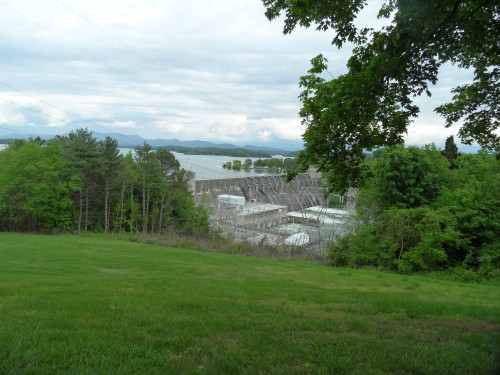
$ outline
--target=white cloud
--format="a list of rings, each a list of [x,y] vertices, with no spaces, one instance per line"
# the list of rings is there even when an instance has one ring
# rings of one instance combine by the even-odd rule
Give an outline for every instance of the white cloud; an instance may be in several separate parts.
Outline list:
[[[115,128],[126,129],[141,129],[144,127],[137,125],[134,121],[130,120],[128,121],[116,121],[109,123],[101,123],[102,126]]]
[[[271,132],[267,130],[262,130],[264,131],[259,131],[258,134],[260,139],[265,142],[269,140],[272,134]]]
[[[300,142],[304,129],[299,120],[299,77],[307,72],[312,57],[322,52],[330,60],[329,71],[335,75],[344,72],[350,48],[338,52],[331,44],[332,35],[309,29],[298,29],[291,35],[282,35],[283,21],[269,22],[264,15],[264,8],[260,0],[239,0],[235,2],[196,0],[173,1],[157,0],[116,0],[96,1],[56,0],[48,2],[4,0],[8,7],[0,5],[0,33],[2,37],[1,81],[65,110],[61,111],[18,93],[6,91],[17,103],[34,108],[61,120],[72,122],[72,126],[19,108],[7,110],[8,106],[0,105],[0,121],[20,127],[29,122],[56,132],[80,126],[102,132],[101,126],[116,129],[126,134],[139,133],[146,138],[162,138],[197,139],[245,144],[273,142]],[[449,98],[449,88],[457,84],[458,79],[470,80],[454,68],[446,67],[442,72],[440,86],[433,88],[433,101],[420,103],[422,110],[418,125],[409,129],[408,142],[418,142],[430,139],[436,142],[452,130],[444,128],[444,121],[432,112],[434,106]],[[65,4],[80,15],[119,39],[114,39],[59,3]],[[371,23],[368,10],[363,16],[364,21]]]
[[[160,121],[156,123],[156,129],[158,129],[161,133],[168,134],[178,135],[179,134],[184,134],[186,130],[186,126],[184,124],[167,122],[168,121]]]
[[[0,104],[0,124],[5,125],[10,125],[15,126],[24,125],[28,122],[27,121],[24,115],[9,108],[7,108],[2,104]]]
[[[52,107],[43,105],[41,111],[46,117],[47,122],[46,127],[49,128],[63,128],[69,125],[70,122],[68,118],[66,113],[62,110],[57,108]]]

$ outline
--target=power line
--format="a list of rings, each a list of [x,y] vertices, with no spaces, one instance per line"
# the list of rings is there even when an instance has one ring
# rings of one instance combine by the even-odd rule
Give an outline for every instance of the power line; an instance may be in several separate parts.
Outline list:
[[[106,30],[79,13],[59,0],[54,0],[59,4],[98,30],[116,41],[151,65],[175,78],[180,82],[189,87],[198,93],[220,106],[223,107],[231,113],[235,115],[240,115],[233,111],[232,108],[223,103],[220,102],[213,98],[209,95],[195,86],[185,81],[181,78],[171,72],[147,57],[142,53]],[[286,141],[281,141],[290,146],[292,145]],[[330,75],[332,73],[328,72]]]
[[[190,87],[207,98],[219,105],[223,105],[222,104],[194,86],[184,81],[179,77],[157,64],[143,54],[127,44],[86,18],[64,4],[60,1],[56,0],[56,2],[70,11],[77,15],[88,23],[115,40],[139,56],[150,64],[172,76],[184,84]],[[39,23],[23,14],[1,1],[0,3],[15,13],[33,23],[37,26],[89,57],[117,73],[125,77],[128,81],[132,81],[137,84],[142,85],[142,84],[136,81],[129,76],[123,73],[80,48],[74,44],[54,33]],[[116,135],[121,138],[130,141],[129,145],[133,146],[138,143],[121,134],[106,128],[93,121],[88,120],[82,117],[58,107],[24,92],[10,85],[0,82],[3,85],[39,101],[45,104],[77,118],[85,122],[96,126]],[[32,109],[28,107],[25,107],[13,102],[9,102],[45,116],[70,125],[73,123],[71,122],[65,121]],[[200,166],[199,167],[209,170],[210,169]],[[284,141],[282,142],[286,144],[288,142]],[[235,114],[231,109],[230,112]]]
[[[88,120],[78,115],[71,112],[65,110],[59,107],[49,103],[30,94],[16,88],[10,85],[0,81],[0,84],[20,93],[24,95],[34,99],[49,106],[65,113],[69,115],[77,118],[82,121],[92,125],[94,125],[111,133],[119,136],[127,140],[133,142],[128,144],[134,146],[138,144],[130,139],[105,127],[93,121]],[[17,105],[24,108],[40,114],[50,118],[53,118],[71,125],[72,123],[68,122],[64,120],[58,119],[28,107],[26,107],[16,103],[7,100],[2,98],[1,99],[12,104]]]
[[[55,120],[70,125],[74,124],[74,122],[70,122],[47,114],[32,108],[24,106],[18,103],[16,103],[0,97],[0,100],[12,104],[41,115]],[[3,127],[0,127],[1,128],[21,134],[26,135],[32,137],[36,136],[34,135],[21,132]],[[95,131],[91,131],[94,133],[102,136],[103,137],[107,136],[106,135]],[[131,144],[127,144],[133,147],[137,146],[132,144]],[[117,133],[117,135],[121,135],[119,134]]]
[[[130,76],[124,73],[82,49],[73,43],[60,36],[36,21],[15,9],[2,1],[0,1],[0,4],[6,7],[19,16],[27,20],[56,38],[62,41],[98,63],[127,79],[127,82],[131,81],[137,85],[147,89],[154,94],[158,94],[158,92],[150,89],[147,85],[136,80]],[[69,10],[76,14],[87,22],[93,25],[97,28],[122,44],[148,62],[161,70],[166,72],[178,80],[185,85],[188,86],[217,104],[221,105],[220,103],[213,99],[205,93],[168,71],[163,68],[146,57],[138,51],[134,49],[110,34],[106,31],[85,18],[60,2],[58,2]],[[189,116],[192,118],[197,118],[195,117]],[[111,130],[106,129],[107,131]]]
[[[65,110],[57,106],[51,104],[30,94],[16,88],[15,87],[0,81],[0,84],[5,86],[22,94],[38,101],[63,112],[69,115],[77,118],[83,121],[93,125],[97,126],[118,136],[124,139],[131,141],[132,143],[124,142],[128,145],[134,147],[138,145],[137,143],[125,136],[121,134],[112,131],[92,121],[85,119],[80,116]],[[0,97],[0,100],[20,107],[31,111],[51,119],[71,125],[75,122],[70,122],[47,114],[37,110],[8,100]],[[226,177],[230,176],[222,172],[202,166],[185,159],[182,160],[185,161],[199,168],[222,175],[222,176]],[[94,131],[94,133],[104,136],[105,135]],[[30,135],[29,133],[24,135]],[[17,133],[24,134],[19,132]]]
[[[0,85],[1,84],[7,87],[20,93],[36,100],[49,106],[57,109],[69,115],[79,118],[81,120],[99,127],[134,143],[124,142],[128,145],[134,147],[138,145],[137,142],[135,142],[123,135],[112,131],[92,121],[83,118],[77,115],[67,111],[59,107],[53,105],[30,94],[24,92],[10,85],[4,83],[0,81]],[[42,112],[32,108],[22,105],[0,97],[0,100],[36,113],[51,119],[68,124],[68,125],[72,125],[74,123],[53,116]],[[222,172],[202,166],[187,160],[187,162],[199,168],[227,177],[227,175]],[[3,127],[1,128],[21,134],[33,137],[33,134],[28,134],[13,130]],[[95,133],[104,136],[103,134],[93,131]],[[178,158],[184,161],[187,159]]]
[[[236,114],[231,109],[210,96],[205,92],[193,85],[179,77],[147,57],[142,53],[109,32],[103,28],[97,25],[93,22],[76,11],[65,4],[58,0],[54,0],[59,4],[91,25],[100,31],[116,41],[151,65],[175,78],[180,82],[194,90],[216,104],[226,107],[231,113]]]
[[[33,137],[35,136],[32,134],[24,133],[17,130],[12,129],[4,127],[5,126],[0,126],[1,129],[7,130],[12,132],[21,134],[26,136]],[[1,100],[5,100],[1,98],[0,98]]]
[[[67,124],[68,125],[72,125],[72,122],[69,122],[65,120],[61,119],[55,117],[42,112],[37,110],[8,100],[0,97],[0,100],[20,107],[31,111],[49,118],[57,120],[58,122],[62,122]],[[2,84],[1,81],[0,84]]]

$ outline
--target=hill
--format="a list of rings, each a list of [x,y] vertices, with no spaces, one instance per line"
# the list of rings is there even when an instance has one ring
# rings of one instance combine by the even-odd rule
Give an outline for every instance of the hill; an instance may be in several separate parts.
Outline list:
[[[296,153],[302,147],[296,147],[289,144],[279,147],[247,145],[242,146],[226,143],[217,143],[199,140],[183,141],[176,139],[150,139],[144,138],[139,135],[127,135],[116,133],[92,133],[97,140],[103,140],[108,136],[118,141],[120,147],[127,148],[132,148],[145,142],[149,143],[153,148],[169,147],[174,148],[197,149],[215,149],[230,150],[239,149],[256,152],[257,151],[271,155],[287,155],[291,153]],[[14,139],[24,138],[25,139],[38,136],[42,139],[47,140],[55,137],[54,135],[40,134],[26,135],[11,134],[1,136],[0,140],[0,144],[9,142]]]
[[[462,284],[362,270],[335,269],[316,264],[278,261],[147,245],[105,237],[59,236],[40,236],[0,233],[0,286],[2,323],[0,327],[0,368],[2,373],[187,373],[230,374],[240,373],[305,374],[321,373],[366,374],[407,373],[434,374],[494,374],[500,367],[500,290],[494,285]]]

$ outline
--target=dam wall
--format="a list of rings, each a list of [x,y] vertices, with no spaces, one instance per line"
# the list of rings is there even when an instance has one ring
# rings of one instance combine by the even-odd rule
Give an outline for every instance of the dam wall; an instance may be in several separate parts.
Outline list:
[[[217,196],[225,194],[244,197],[247,202],[255,202],[287,207],[288,212],[302,210],[313,206],[322,205],[325,199],[322,191],[319,187],[320,174],[316,172],[300,173],[293,181],[288,182],[280,175],[273,175],[245,177],[226,179],[201,180],[195,181],[194,192],[197,202],[200,203],[203,199],[214,208],[217,204]]]

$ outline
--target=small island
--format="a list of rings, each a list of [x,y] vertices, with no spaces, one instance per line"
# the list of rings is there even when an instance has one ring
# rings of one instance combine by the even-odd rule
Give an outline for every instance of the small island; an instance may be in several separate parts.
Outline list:
[[[247,159],[243,162],[240,160],[235,160],[227,162],[221,165],[225,169],[242,170],[240,169],[247,170],[253,169],[256,170],[287,170],[296,169],[297,166],[295,158],[268,158],[264,159],[260,159],[253,161],[251,159]]]

